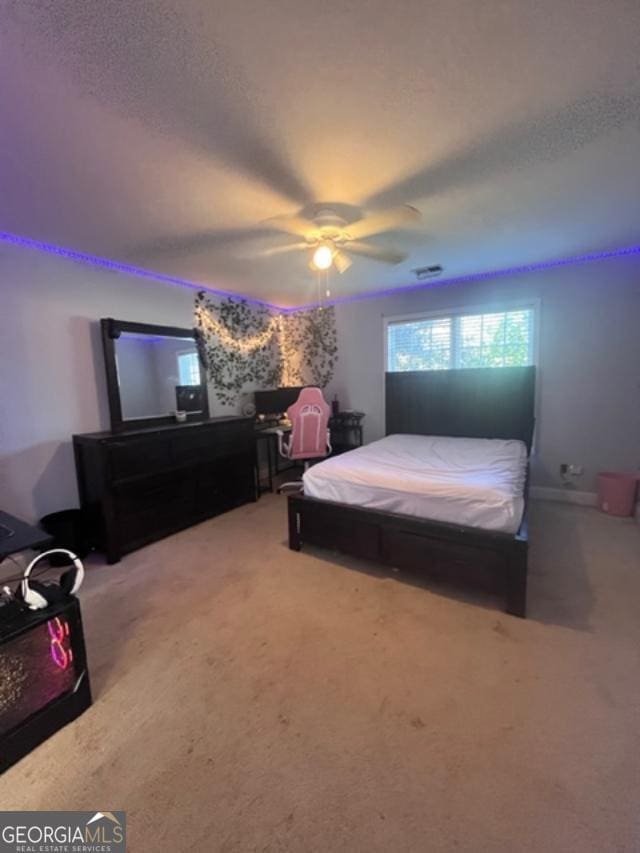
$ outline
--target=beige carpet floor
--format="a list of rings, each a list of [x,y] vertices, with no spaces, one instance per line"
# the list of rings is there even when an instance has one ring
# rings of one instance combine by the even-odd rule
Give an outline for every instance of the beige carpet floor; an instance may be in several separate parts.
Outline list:
[[[95,699],[94,707],[0,778],[1,808],[126,810],[132,851],[435,851],[570,853],[640,851],[640,525],[567,504],[537,503],[533,509],[529,620],[522,621],[501,612],[501,601],[398,580],[367,564],[318,551],[296,554],[285,548],[285,499],[272,495],[139,551],[111,568],[94,558],[81,596]]]

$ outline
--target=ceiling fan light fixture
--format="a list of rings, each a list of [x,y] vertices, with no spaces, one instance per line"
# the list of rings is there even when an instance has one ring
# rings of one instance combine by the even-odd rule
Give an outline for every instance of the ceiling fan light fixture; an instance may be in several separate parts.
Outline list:
[[[330,268],[333,262],[333,256],[334,252],[330,246],[326,244],[322,244],[315,249],[313,256],[313,263],[318,270],[326,270]]]
[[[336,250],[334,254],[333,261],[338,273],[342,274],[351,267],[352,261],[345,252],[340,250]]]

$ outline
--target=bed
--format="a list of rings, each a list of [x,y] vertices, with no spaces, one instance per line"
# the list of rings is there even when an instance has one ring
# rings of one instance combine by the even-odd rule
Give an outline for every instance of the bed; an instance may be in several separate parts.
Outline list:
[[[520,525],[524,508],[524,489],[527,465],[527,449],[523,442],[511,440],[409,435],[395,434],[309,467],[303,478],[305,495],[314,498],[488,530],[515,533]]]
[[[450,577],[466,575],[471,582],[488,579],[505,593],[507,612],[524,618],[526,611],[528,532],[526,519],[528,464],[534,425],[535,368],[531,367],[390,373],[386,375],[386,438],[312,466],[304,476],[305,494],[289,496],[289,545],[294,551],[310,543],[405,570]]]

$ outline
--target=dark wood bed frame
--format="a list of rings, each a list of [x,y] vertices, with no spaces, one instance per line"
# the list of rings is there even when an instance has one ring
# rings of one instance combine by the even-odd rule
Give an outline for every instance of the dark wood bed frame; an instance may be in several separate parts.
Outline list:
[[[417,571],[427,574],[452,576],[465,573],[472,579],[490,576],[506,594],[506,611],[522,618],[526,615],[528,533],[527,526],[527,504],[528,490],[526,486],[523,520],[516,534],[500,533],[295,495],[288,497],[289,548],[297,551],[306,543],[385,564],[399,570]],[[397,433],[464,437],[520,439],[530,451],[534,428],[535,367],[512,367],[390,373],[386,373],[386,435]]]

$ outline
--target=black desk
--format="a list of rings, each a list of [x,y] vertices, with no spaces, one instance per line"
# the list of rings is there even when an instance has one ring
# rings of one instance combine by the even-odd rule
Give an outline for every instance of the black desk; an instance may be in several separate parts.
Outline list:
[[[49,545],[53,541],[51,536],[39,528],[29,524],[7,513],[0,511],[0,561],[10,555],[24,550],[39,549]]]
[[[259,454],[256,452],[256,478],[258,494],[261,494],[267,491],[273,492],[273,476],[295,467],[295,463],[291,463],[282,467],[279,466],[278,437],[278,431],[288,434],[291,430],[291,426],[266,426],[256,423],[255,430],[256,445],[260,440],[266,443],[266,451],[268,471],[268,478],[267,485],[262,485],[260,477],[260,461]]]
[[[361,446],[363,442],[363,432],[362,425],[363,413],[349,411],[330,416],[329,425],[332,450],[329,456],[334,456]],[[268,481],[266,485],[262,484],[260,479],[259,456],[256,452],[256,480],[259,494],[268,491],[273,491],[273,476],[294,467],[295,463],[279,467],[278,438],[278,430],[286,434],[291,431],[291,426],[267,425],[256,423],[255,428],[256,445],[259,440],[266,441],[267,451]]]

